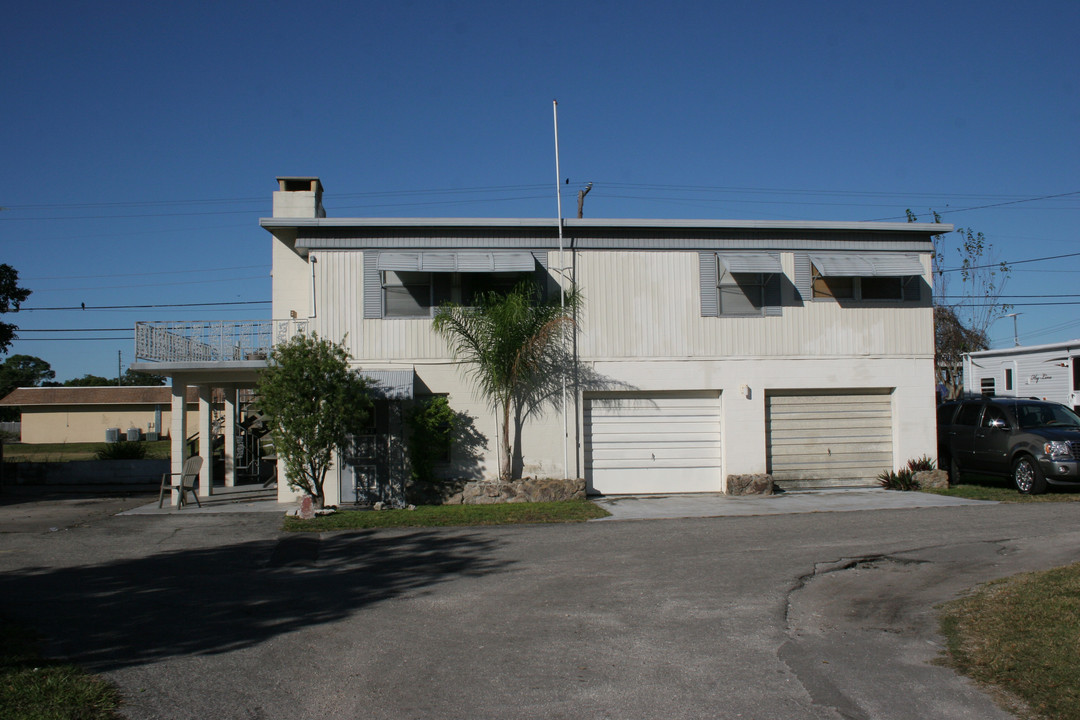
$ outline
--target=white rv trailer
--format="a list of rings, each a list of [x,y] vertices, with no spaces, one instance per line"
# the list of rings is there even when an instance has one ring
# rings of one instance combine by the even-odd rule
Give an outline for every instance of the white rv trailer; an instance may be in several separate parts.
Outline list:
[[[1060,403],[1076,409],[1080,407],[1080,339],[1057,343],[973,352],[964,356],[964,392],[974,394],[1039,398]]]

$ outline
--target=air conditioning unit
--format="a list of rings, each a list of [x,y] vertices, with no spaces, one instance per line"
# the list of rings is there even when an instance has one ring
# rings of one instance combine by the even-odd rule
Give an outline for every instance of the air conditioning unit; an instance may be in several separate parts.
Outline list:
[[[147,431],[146,436],[146,440],[149,442],[155,442],[159,440],[159,436],[158,432],[154,431]]]
[[[140,440],[140,436],[141,434],[139,429],[132,427],[126,431],[126,441],[136,442]]]
[[[105,443],[115,443],[119,441],[120,437],[120,428],[107,428],[105,432]]]

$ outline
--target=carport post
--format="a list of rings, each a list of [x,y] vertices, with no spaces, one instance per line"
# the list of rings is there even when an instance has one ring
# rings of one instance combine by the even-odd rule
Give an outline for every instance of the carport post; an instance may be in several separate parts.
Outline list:
[[[174,484],[182,477],[183,466],[186,458],[187,410],[186,404],[187,386],[186,381],[182,378],[174,376],[172,380],[171,391],[171,427],[170,432],[171,464],[172,480]],[[171,502],[174,506],[179,507],[181,498],[179,490],[173,490]]]
[[[212,489],[213,467],[213,445],[212,408],[212,386],[202,384],[198,386],[199,408],[199,453],[203,460],[200,476],[198,493],[201,498],[206,498],[210,496]]]
[[[224,418],[223,422],[224,448],[224,483],[226,487],[234,487],[236,483],[235,453],[236,445],[236,412],[237,390],[235,385],[224,386]]]

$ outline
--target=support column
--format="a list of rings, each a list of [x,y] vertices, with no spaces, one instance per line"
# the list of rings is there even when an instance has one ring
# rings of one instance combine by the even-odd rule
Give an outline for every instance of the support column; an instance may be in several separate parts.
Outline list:
[[[213,445],[212,410],[212,386],[203,384],[198,386],[199,406],[199,453],[203,460],[203,464],[201,469],[198,495],[204,499],[210,496],[212,492],[213,464]]]
[[[171,408],[170,451],[172,480],[174,484],[179,482],[186,457],[186,444],[187,428],[186,403],[187,385],[185,379],[180,377],[173,377],[171,389]],[[178,507],[180,503],[180,492],[175,489],[172,493],[171,503]]]
[[[235,487],[237,478],[235,460],[237,415],[236,411],[237,403],[237,386],[225,386],[224,391],[224,418],[223,422],[224,448],[224,483],[226,487]]]

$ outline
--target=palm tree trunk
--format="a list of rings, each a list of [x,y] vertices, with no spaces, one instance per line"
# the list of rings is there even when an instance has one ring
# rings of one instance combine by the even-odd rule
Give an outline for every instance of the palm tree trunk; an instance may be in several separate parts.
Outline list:
[[[500,448],[499,460],[500,466],[500,479],[504,481],[509,481],[511,476],[510,433],[509,429],[510,423],[510,412],[511,398],[509,394],[503,402],[503,419],[501,431],[502,437],[502,442]]]

